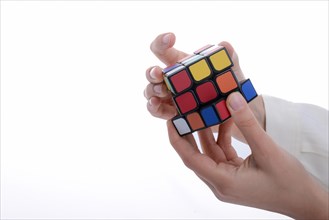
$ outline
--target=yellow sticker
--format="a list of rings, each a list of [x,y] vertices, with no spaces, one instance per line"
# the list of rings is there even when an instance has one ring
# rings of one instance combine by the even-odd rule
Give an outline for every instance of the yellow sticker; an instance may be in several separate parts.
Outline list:
[[[210,76],[211,72],[211,71],[207,63],[204,59],[201,60],[193,64],[189,67],[189,69],[192,75],[195,80],[196,81],[200,81]]]
[[[220,51],[210,56],[210,60],[215,69],[215,70],[220,71],[231,66],[232,64],[225,50],[220,50]]]

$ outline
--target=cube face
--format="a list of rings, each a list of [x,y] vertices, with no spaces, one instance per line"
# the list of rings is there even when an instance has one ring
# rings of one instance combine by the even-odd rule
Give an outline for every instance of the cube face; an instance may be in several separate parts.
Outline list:
[[[221,46],[207,45],[195,51],[193,54],[182,59],[175,64],[163,70],[164,80],[168,88],[173,93],[173,100],[179,114],[172,119],[173,124],[180,136],[192,133],[195,131],[223,123],[231,117],[230,113],[226,106],[226,97],[233,92],[239,91],[248,103],[257,97],[257,93],[249,79],[239,82],[235,74],[231,68],[233,63],[226,49]]]

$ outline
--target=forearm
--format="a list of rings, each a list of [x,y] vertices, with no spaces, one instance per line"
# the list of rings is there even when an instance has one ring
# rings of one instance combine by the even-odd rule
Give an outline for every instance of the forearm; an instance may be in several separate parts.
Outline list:
[[[309,207],[309,211],[310,215],[308,219],[311,219],[313,215],[314,220],[315,219],[329,219],[329,193],[323,188],[317,187],[319,188],[315,188],[314,197],[313,195],[313,200],[310,200],[310,203],[313,204],[313,207]]]
[[[295,219],[329,219],[329,195],[325,188],[324,188],[316,182],[314,180],[310,185],[310,190],[300,193],[296,201],[288,203],[287,208],[291,209],[285,213]]]

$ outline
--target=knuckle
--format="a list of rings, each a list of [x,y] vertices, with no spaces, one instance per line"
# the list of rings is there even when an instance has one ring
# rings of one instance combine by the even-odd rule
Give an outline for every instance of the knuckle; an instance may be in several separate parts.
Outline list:
[[[160,107],[156,107],[152,106],[148,103],[147,105],[147,109],[152,116],[158,118],[162,118],[163,116],[163,114]]]
[[[226,202],[231,201],[233,196],[236,191],[236,182],[233,177],[229,173],[225,173],[225,175],[221,175],[221,178],[218,178],[213,182],[214,188],[216,191],[216,195],[219,200]],[[227,169],[226,164],[220,163],[218,165],[218,170],[225,170]]]
[[[144,91],[144,95],[147,100],[149,100],[152,96],[152,92],[151,94],[152,88],[152,84],[148,84]]]
[[[150,114],[152,114],[152,112],[153,112],[151,107],[148,101],[146,105],[148,111],[149,111]]]
[[[150,66],[152,67],[147,68],[145,72],[146,79],[149,81],[150,81],[150,72],[154,67],[155,66]]]
[[[181,156],[181,158],[185,166],[189,169],[195,172],[196,172],[195,159],[193,156],[194,155],[191,155],[187,156]]]
[[[160,91],[162,92],[158,93],[160,97],[165,98],[170,97],[171,94],[169,92],[166,86],[167,85],[161,84]]]
[[[178,136],[174,136],[170,135],[169,138],[170,144],[174,147],[178,145],[179,144],[179,140]],[[182,159],[184,163],[185,164],[184,160],[185,161],[183,157],[180,158]]]
[[[249,116],[245,118],[244,118],[239,122],[239,126],[244,128],[253,127],[256,125],[257,125],[257,123],[255,119],[253,118],[255,117]]]
[[[217,188],[217,194],[216,192],[217,197],[220,201],[227,202],[231,202],[232,200],[232,196],[234,192],[233,191],[233,187],[229,185],[225,185],[225,183],[223,187],[223,183],[220,189]]]
[[[150,45],[150,50],[156,55],[161,55],[165,52],[164,51],[160,49],[159,44],[157,39],[155,39]]]
[[[190,169],[193,170],[193,168],[192,163],[193,165],[191,157],[182,157],[182,160],[185,166]]]
[[[143,94],[146,99],[148,99],[147,96],[146,91],[146,87],[143,91]]]
[[[158,113],[148,102],[147,105],[147,109],[150,114],[155,117],[158,117]]]
[[[152,41],[152,43],[150,45],[150,49],[153,53],[154,51],[154,41]]]

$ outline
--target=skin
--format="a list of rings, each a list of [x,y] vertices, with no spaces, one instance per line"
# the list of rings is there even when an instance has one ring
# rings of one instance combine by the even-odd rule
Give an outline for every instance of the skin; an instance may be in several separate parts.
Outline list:
[[[198,147],[193,135],[189,135],[182,137],[178,135],[170,120],[177,113],[171,100],[171,96],[163,84],[161,68],[156,66],[148,68],[145,75],[150,82],[145,89],[144,94],[148,101],[147,109],[153,116],[167,120],[168,133],[170,142],[186,166],[194,172],[212,191],[219,200],[226,202],[259,208],[284,214],[297,219],[329,219],[328,206],[328,193],[304,168],[300,162],[275,143],[265,131],[265,112],[262,97],[258,98],[248,105],[238,92],[231,94],[227,99],[227,106],[231,114],[231,119],[219,126],[198,131],[202,152]],[[167,33],[158,36],[151,44],[151,49],[156,56],[167,65],[173,64],[178,60],[186,56],[187,54],[173,48],[175,37],[173,33]],[[251,153],[246,159],[239,158],[231,142],[232,135],[250,145]],[[240,81],[244,77],[239,65],[238,58],[232,46],[226,42],[219,43],[226,47],[234,62],[234,71]],[[217,138],[214,137],[213,131],[218,132]]]
[[[155,117],[161,118],[166,120],[170,119],[178,113],[171,98],[171,93],[167,89],[163,81],[162,70],[159,66],[151,66],[146,71],[146,79],[150,82],[144,90],[144,96],[148,101],[147,108],[151,115]],[[165,33],[157,36],[150,46],[151,51],[155,54],[155,56],[167,66],[173,65],[179,60],[189,55],[188,54],[173,48],[176,39],[174,34],[170,33]],[[261,126],[265,129],[265,110],[262,96],[260,95],[249,104]],[[240,66],[238,57],[232,46],[227,42],[224,41],[218,44],[224,46],[232,59],[234,65],[232,68],[239,81],[244,80],[245,78]],[[233,136],[237,139],[245,143],[246,141],[234,124],[231,124]],[[211,128],[214,132],[218,132],[218,125]]]

